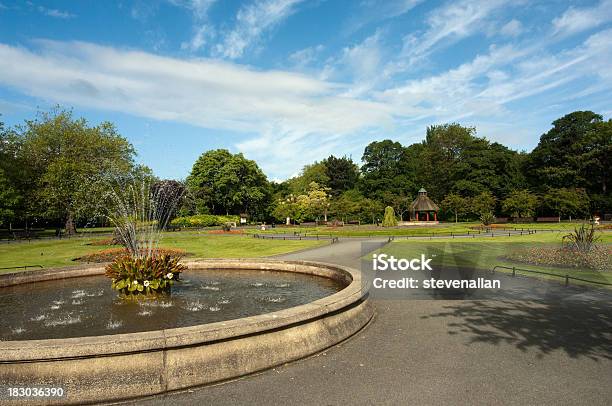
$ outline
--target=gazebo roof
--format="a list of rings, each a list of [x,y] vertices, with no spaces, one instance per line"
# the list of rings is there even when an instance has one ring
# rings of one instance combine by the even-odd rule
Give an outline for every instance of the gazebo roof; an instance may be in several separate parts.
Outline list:
[[[424,188],[420,188],[417,198],[411,203],[410,208],[413,211],[439,211],[439,207],[427,196],[427,192]]]

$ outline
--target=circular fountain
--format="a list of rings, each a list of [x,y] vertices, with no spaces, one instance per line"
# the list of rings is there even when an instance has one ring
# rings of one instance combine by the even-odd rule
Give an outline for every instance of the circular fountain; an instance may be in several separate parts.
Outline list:
[[[77,404],[135,398],[222,381],[265,369],[318,352],[349,337],[368,323],[373,315],[358,270],[314,262],[242,259],[238,260],[219,259],[183,261],[160,253],[158,240],[181,196],[151,186],[150,182],[142,181],[109,186],[108,212],[105,216],[115,227],[115,235],[126,252],[108,265],[34,271],[0,275],[0,305],[3,327],[0,337],[0,382],[7,387],[62,388],[63,398],[39,398],[40,403]],[[23,399],[15,398],[8,402],[20,403]]]
[[[244,259],[236,260],[215,259],[184,262],[190,270],[184,282],[191,285],[172,293],[172,299],[141,300],[117,305],[132,307],[132,312],[123,309],[112,312],[100,304],[104,299],[111,308],[118,293],[95,285],[105,270],[101,266],[28,272],[0,275],[1,312],[23,322],[10,325],[0,344],[0,380],[6,385],[20,387],[42,386],[63,388],[66,396],[57,402],[77,404],[88,402],[117,400],[157,394],[226,380],[272,367],[316,353],[349,337],[366,325],[373,315],[362,286],[360,272],[349,268],[313,262]],[[95,306],[82,313],[76,312],[66,318],[55,317],[53,313],[85,305],[89,299]],[[23,298],[22,307],[14,305],[11,314],[7,297]],[[232,301],[240,301],[243,307],[224,314],[223,307],[231,309]],[[129,324],[122,318],[131,316],[142,321]],[[174,310],[163,318],[165,306]],[[18,293],[33,291],[38,294],[29,296]],[[179,318],[178,313],[187,313],[188,317]],[[56,295],[63,287],[65,295]],[[45,289],[55,293],[45,296]],[[161,320],[152,322],[156,314]],[[99,335],[101,328],[107,332]],[[202,317],[192,315],[202,313]]]

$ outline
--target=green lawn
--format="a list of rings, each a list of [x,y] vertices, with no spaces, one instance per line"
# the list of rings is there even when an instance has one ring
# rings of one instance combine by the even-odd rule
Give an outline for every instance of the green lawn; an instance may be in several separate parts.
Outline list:
[[[513,266],[533,270],[545,271],[560,275],[567,275],[598,281],[612,283],[612,270],[599,272],[574,268],[534,265],[509,260],[503,257],[510,252],[531,247],[536,245],[559,246],[564,231],[558,232],[540,233],[533,235],[489,238],[483,237],[464,239],[425,239],[397,240],[384,247],[381,251],[399,258],[409,258],[418,257],[422,254],[435,257],[431,264],[441,266],[455,266],[486,270],[491,269],[496,265]],[[601,234],[601,243],[606,244],[612,243],[612,233]],[[537,275],[541,277],[562,280],[555,277]],[[500,268],[499,272],[512,272]],[[532,277],[534,274],[525,274]]]
[[[385,236],[393,235],[398,236],[426,236],[455,233],[460,234],[471,233],[476,232],[474,228],[482,225],[478,222],[470,222],[448,223],[444,222],[436,225],[395,227],[384,228],[380,226],[370,225],[336,227],[318,226],[298,226],[288,227],[282,226],[262,231],[258,229],[247,229],[246,232],[252,234],[283,234],[297,232],[307,235],[326,235],[350,237]],[[576,227],[580,226],[583,222],[564,222],[560,223],[540,223],[518,224],[506,224],[496,225],[500,228],[516,229],[547,230],[553,230],[567,232],[571,231]]]
[[[230,236],[216,235],[194,232],[173,232],[164,234],[160,245],[164,247],[184,249],[194,257],[205,258],[216,258],[261,257],[285,253],[326,244],[326,241],[304,241],[263,240],[241,235]],[[102,238],[73,238],[75,239],[52,240],[4,244],[0,244],[0,268],[5,267],[32,265],[41,265],[45,267],[56,267],[78,264],[71,259],[93,252],[114,247],[96,246],[87,245],[91,242]],[[10,270],[0,270],[0,272],[13,272]]]
[[[334,227],[321,226],[313,227],[304,227],[300,226],[294,227],[278,227],[264,231],[257,229],[248,229],[247,232],[253,234],[283,234],[297,232],[307,235],[326,235],[350,237],[384,236],[393,235],[420,236],[443,233],[447,234],[451,232],[460,233],[475,232],[471,227],[480,225],[474,221],[473,223],[445,223],[437,225],[425,226],[403,227],[394,227],[384,228],[379,226],[369,225],[356,226]]]

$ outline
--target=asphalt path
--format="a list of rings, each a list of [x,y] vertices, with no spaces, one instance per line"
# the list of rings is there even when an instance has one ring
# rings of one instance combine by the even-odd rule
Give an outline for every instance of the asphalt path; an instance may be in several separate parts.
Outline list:
[[[373,405],[611,405],[612,398],[612,296],[608,291],[577,287],[566,287],[557,283],[501,275],[508,288],[504,295],[484,297],[445,295],[424,295],[401,299],[372,299],[376,312],[373,321],[353,337],[317,355],[256,374],[221,384],[172,393],[134,402],[143,405],[340,405],[344,404]],[[338,243],[281,257],[285,259],[315,260],[359,268],[363,254],[362,239],[343,239]],[[387,239],[369,240],[368,248],[386,243]]]

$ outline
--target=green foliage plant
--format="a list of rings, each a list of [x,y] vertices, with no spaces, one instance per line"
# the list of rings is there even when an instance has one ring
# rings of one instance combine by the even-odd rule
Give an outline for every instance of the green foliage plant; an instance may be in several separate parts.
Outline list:
[[[397,226],[398,222],[397,221],[394,210],[391,206],[386,206],[384,216],[382,224],[383,227],[392,227]]]

